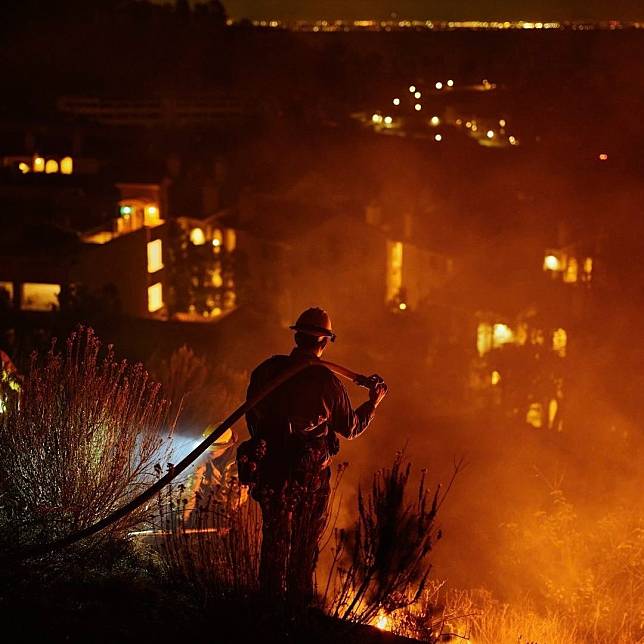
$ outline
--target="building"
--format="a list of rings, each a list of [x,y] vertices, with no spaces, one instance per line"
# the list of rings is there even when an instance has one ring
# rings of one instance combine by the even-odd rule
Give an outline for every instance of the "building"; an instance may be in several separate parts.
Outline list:
[[[69,306],[80,297],[98,299],[111,311],[134,317],[162,317],[166,316],[165,241],[165,227],[161,211],[160,186],[147,184],[124,184],[110,185],[96,172],[75,172],[76,168],[98,168],[98,163],[86,159],[77,164],[71,156],[60,157],[35,155],[31,157],[3,157],[2,162],[3,173],[0,188],[0,219],[4,228],[3,242],[0,246],[0,287],[5,293],[6,304],[18,311],[45,312]]]

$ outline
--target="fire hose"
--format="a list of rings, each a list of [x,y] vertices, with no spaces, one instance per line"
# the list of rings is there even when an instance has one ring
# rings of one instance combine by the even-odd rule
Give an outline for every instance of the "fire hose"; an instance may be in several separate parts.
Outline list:
[[[155,483],[133,499],[96,523],[50,543],[32,545],[17,553],[13,553],[12,558],[22,559],[39,556],[62,549],[99,532],[127,515],[153,497],[189,466],[219,438],[252,408],[277,388],[307,367],[314,366],[324,366],[332,372],[349,380],[360,386],[370,388],[376,381],[374,376],[369,377],[358,374],[340,365],[326,361],[309,359],[297,363],[282,373],[231,413],[223,422],[186,456],[177,464],[169,466],[168,472]]]

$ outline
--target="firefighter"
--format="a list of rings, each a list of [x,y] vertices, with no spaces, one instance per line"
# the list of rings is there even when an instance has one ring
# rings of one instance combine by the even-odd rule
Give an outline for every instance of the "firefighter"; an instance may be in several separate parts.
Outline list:
[[[263,537],[260,564],[260,588],[270,598],[281,597],[296,602],[308,603],[313,597],[313,575],[318,556],[318,543],[324,528],[330,491],[331,459],[339,450],[338,435],[351,440],[363,433],[373,418],[375,410],[387,392],[387,386],[377,374],[369,378],[369,399],[354,410],[346,390],[338,378],[327,367],[314,365],[303,370],[272,392],[245,415],[252,442],[261,443],[261,454],[251,494],[260,505],[263,519]],[[263,362],[252,372],[247,394],[248,400],[280,374],[302,360],[319,360],[326,348],[336,337],[328,314],[320,308],[311,308],[304,311],[290,328],[295,332],[295,346],[289,355],[276,355]]]

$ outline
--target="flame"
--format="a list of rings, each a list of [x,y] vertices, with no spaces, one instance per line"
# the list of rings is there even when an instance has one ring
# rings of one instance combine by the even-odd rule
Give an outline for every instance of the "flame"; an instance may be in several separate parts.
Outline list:
[[[379,629],[385,631],[389,631],[392,625],[392,621],[390,617],[383,613],[380,613],[376,620],[374,625]]]

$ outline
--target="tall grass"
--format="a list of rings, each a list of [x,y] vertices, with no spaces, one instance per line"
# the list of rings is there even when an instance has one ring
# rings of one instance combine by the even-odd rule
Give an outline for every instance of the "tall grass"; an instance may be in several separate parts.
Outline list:
[[[161,397],[160,385],[152,382],[141,365],[130,365],[125,361],[117,361],[111,346],[103,347],[91,329],[80,328],[70,336],[60,351],[54,343],[45,355],[33,354],[18,395],[6,398],[4,413],[0,414],[0,522],[3,536],[11,547],[29,543],[47,542],[93,524],[130,500],[154,480],[154,465],[162,458],[165,439],[171,431],[168,405]],[[125,537],[126,532],[149,515],[149,508],[141,507],[108,528],[91,541]]]
[[[159,524],[155,535],[156,545],[161,555],[166,574],[175,584],[190,587],[201,604],[207,606],[220,599],[245,600],[257,594],[261,540],[261,514],[257,504],[248,502],[248,489],[237,481],[232,463],[225,471],[221,482],[213,487],[205,494],[192,495],[183,485],[169,487],[159,498]]]

